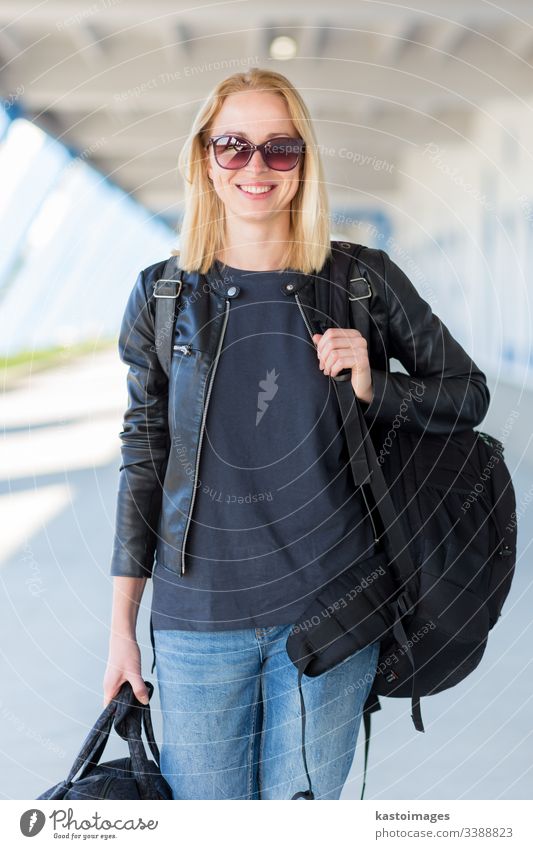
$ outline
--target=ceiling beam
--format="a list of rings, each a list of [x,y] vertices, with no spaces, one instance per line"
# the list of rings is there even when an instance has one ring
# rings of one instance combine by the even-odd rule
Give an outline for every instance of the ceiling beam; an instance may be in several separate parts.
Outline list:
[[[225,21],[231,28],[243,22],[243,5],[249,17],[250,11],[244,3],[224,4],[193,8],[188,0],[151,0],[150,4],[138,3],[103,2],[88,5],[85,0],[51,0],[45,3],[37,3],[33,0],[2,0],[0,7],[0,22],[9,25],[14,21],[28,19],[34,24],[65,27],[84,19],[104,22],[108,27],[117,24],[125,26],[140,24],[145,30],[160,20],[169,20],[179,14],[200,23],[206,21],[218,29]],[[418,18],[427,15],[428,19],[437,17],[463,19],[469,14],[482,23],[490,20],[501,23],[503,13],[513,14],[529,22],[533,22],[533,9],[530,0],[506,0],[505,10],[498,4],[479,2],[465,4],[463,0],[433,0],[428,8],[427,2],[413,0],[407,8],[403,0],[387,0],[386,15],[388,19]],[[371,3],[354,2],[354,0],[329,0],[327,8],[328,16],[347,24],[382,21],[385,11],[383,6]],[[294,8],[284,0],[269,0],[268,9],[272,18],[281,23],[294,20]],[[324,8],[322,3],[307,1],[304,12],[306,22],[317,22],[323,18]]]

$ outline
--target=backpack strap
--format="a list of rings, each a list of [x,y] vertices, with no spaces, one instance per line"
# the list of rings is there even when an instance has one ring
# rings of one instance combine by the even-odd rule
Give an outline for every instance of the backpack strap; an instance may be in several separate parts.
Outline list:
[[[153,659],[152,663],[151,672],[152,674],[156,665],[156,653],[154,633],[153,624],[153,613],[151,610],[150,615],[150,620],[149,624],[150,630],[150,637],[152,649],[152,655]]]
[[[176,316],[178,300],[182,288],[183,278],[183,271],[179,266],[178,256],[173,255],[166,261],[163,271],[162,277],[153,282],[153,296],[155,300],[155,315],[154,330],[156,350],[160,364],[168,379],[170,371],[174,333],[174,327]],[[156,665],[156,656],[153,629],[152,615],[150,615],[150,636],[152,648],[153,660],[151,670],[152,674]]]
[[[350,452],[351,465],[356,486],[366,486],[374,497],[375,509],[383,522],[383,534],[390,543],[390,553],[397,569],[397,575],[402,587],[406,587],[415,573],[415,569],[409,549],[376,454],[374,446],[359,402],[351,384],[351,369],[345,369],[332,379],[342,413],[343,423]],[[331,293],[331,319],[334,326],[350,327],[348,319],[350,303],[359,305],[362,299],[358,297],[349,302],[347,293],[354,281],[349,279],[348,284],[340,279],[339,266],[335,258],[332,268],[333,274]],[[362,246],[346,243],[338,243],[352,249],[352,253],[358,253]],[[370,285],[364,277],[358,276],[355,281],[359,286],[363,280],[368,293]],[[405,613],[409,610],[409,597],[405,594],[403,606]],[[368,309],[357,308],[357,316],[369,315]],[[346,270],[346,251],[340,268]]]
[[[153,282],[155,305],[155,341],[158,358],[167,377],[170,373],[170,366],[172,355],[172,348],[177,300],[181,291],[183,279],[183,272],[179,265],[178,256],[171,256],[164,266],[162,277]]]
[[[396,571],[401,590],[395,602],[395,619],[392,630],[395,639],[403,648],[412,668],[412,719],[416,730],[424,731],[420,709],[420,699],[416,690],[416,672],[413,654],[401,620],[412,611],[415,599],[411,597],[411,581],[416,572],[410,552],[375,451],[362,410],[351,384],[351,369],[345,369],[332,380],[337,395],[348,445],[353,476],[356,486],[360,487],[372,522],[374,510],[378,513],[382,523],[382,534],[388,555]],[[357,258],[363,246],[340,242],[338,249],[335,244],[331,283],[330,316],[335,326],[350,327],[350,307],[357,315],[359,327],[368,328],[370,323],[369,308],[360,306],[364,302],[370,302],[372,287],[367,277],[361,274]],[[366,492],[372,497],[373,509],[368,508]],[[350,275],[342,279],[348,265]],[[354,266],[360,273],[351,273]]]
[[[333,255],[329,268],[330,273],[328,321],[329,327],[350,328],[348,296],[357,297],[361,295],[361,284],[365,282],[363,278],[352,274],[356,256],[363,246],[344,242],[332,242],[332,251]],[[370,479],[370,471],[359,421],[355,404],[342,404],[339,398],[351,461],[352,470],[356,486],[360,486]],[[335,379],[335,389],[342,382],[347,383],[351,392],[351,369],[344,369]],[[355,266],[357,272],[359,266]]]
[[[301,743],[302,757],[308,783],[308,789],[304,791],[297,791],[291,798],[291,800],[305,799],[306,800],[314,800],[315,798],[307,763],[305,744],[306,713],[304,697],[302,687],[302,677],[309,661],[304,658],[299,661],[297,668],[298,674],[297,680],[300,700],[301,724]]]
[[[373,292],[370,281],[366,275],[362,273],[358,258],[364,246],[345,242],[332,242],[333,261],[332,266],[333,273],[330,281],[333,285],[330,289],[330,317],[345,317],[344,323],[337,326],[351,327],[350,317],[356,314],[357,320],[356,327],[367,340],[369,336],[370,320],[369,302]],[[360,306],[355,313],[355,303]]]
[[[368,761],[369,747],[371,735],[371,714],[381,709],[381,705],[379,700],[379,696],[371,690],[367,698],[363,708],[363,719],[365,735],[364,756],[363,781],[360,799],[363,801],[366,784],[367,769]]]

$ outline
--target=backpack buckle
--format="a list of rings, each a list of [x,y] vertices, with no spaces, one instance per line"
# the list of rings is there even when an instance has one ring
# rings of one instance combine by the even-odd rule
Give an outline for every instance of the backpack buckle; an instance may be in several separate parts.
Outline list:
[[[153,282],[154,298],[175,298],[179,296],[182,286],[182,279],[177,280],[161,278]],[[163,286],[158,287],[159,283],[166,284],[173,284],[172,287],[163,285]],[[176,291],[174,294],[173,289],[177,283]],[[165,288],[167,289],[167,293],[164,292]]]
[[[352,295],[350,290],[348,297],[350,301],[354,301],[369,298],[372,296],[372,290],[371,286],[369,282],[366,278],[362,277],[355,278],[350,278],[349,285],[352,290],[351,284],[363,283],[366,287],[366,291],[362,294],[352,296]]]

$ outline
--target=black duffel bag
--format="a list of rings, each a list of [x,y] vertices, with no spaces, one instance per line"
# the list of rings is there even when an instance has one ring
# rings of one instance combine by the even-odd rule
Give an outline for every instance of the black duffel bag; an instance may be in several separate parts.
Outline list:
[[[86,738],[67,778],[41,794],[37,799],[54,799],[77,800],[85,799],[160,800],[173,799],[172,790],[160,771],[160,756],[154,737],[149,705],[144,705],[135,697],[130,682],[125,682],[116,696],[106,706]],[[113,725],[117,733],[128,743],[130,756],[99,764]],[[143,725],[149,746],[155,760],[148,760],[141,735]],[[151,698],[153,685],[145,680]],[[80,776],[75,779],[81,768]]]

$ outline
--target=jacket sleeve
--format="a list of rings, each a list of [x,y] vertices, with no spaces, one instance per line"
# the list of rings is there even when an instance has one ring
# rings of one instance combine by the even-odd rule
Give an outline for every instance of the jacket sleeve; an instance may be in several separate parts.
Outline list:
[[[391,424],[396,416],[406,430],[418,432],[423,430],[437,434],[443,434],[454,430],[465,430],[478,425],[486,415],[491,399],[485,375],[451,334],[445,325],[432,311],[431,307],[418,293],[411,281],[384,251],[380,249],[384,265],[383,278],[388,317],[388,355],[400,361],[408,373],[382,371],[371,367],[374,394],[371,403],[362,405],[366,421]]]
[[[154,317],[147,298],[145,276],[141,270],[130,294],[123,317],[119,336],[118,347],[121,360],[129,365],[127,376],[128,404],[123,420],[123,428],[120,433],[122,461],[120,466],[112,560],[110,574],[114,576],[151,577],[157,540],[157,532],[169,446],[168,415],[168,380],[159,362],[155,342]]]

